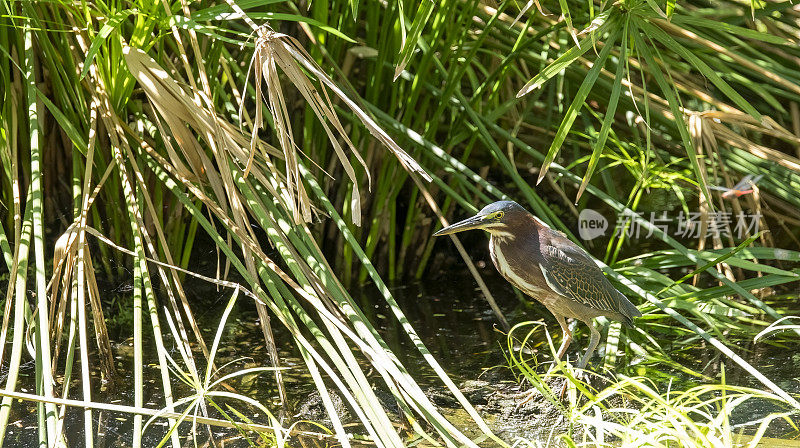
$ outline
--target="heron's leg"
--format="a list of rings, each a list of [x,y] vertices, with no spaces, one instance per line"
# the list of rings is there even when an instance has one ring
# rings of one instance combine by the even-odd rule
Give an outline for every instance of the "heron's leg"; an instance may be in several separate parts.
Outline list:
[[[557,367],[558,363],[563,357],[573,338],[572,333],[569,328],[563,315],[554,313],[553,314],[562,329],[563,335],[561,346],[560,346],[556,355],[556,361],[550,367],[546,373],[549,374]]]
[[[561,327],[563,332],[563,338],[562,343],[557,353],[557,360],[561,360],[572,340],[572,333],[569,329],[565,320],[564,316],[554,313],[555,318]]]
[[[591,329],[591,336],[588,348],[580,360],[578,366],[579,369],[583,369],[590,358],[596,347],[599,342],[600,336],[599,331],[595,328],[591,319],[587,321],[583,321]],[[559,395],[560,399],[563,399],[567,388],[568,381],[565,378],[564,384]],[[580,379],[583,375],[581,371],[575,376]]]
[[[593,324],[594,323],[590,320],[584,321],[589,327],[591,331],[591,336],[589,345],[586,351],[580,361],[578,365],[580,369],[584,368],[594,351],[598,343],[600,338],[600,334]]]
[[[561,327],[563,332],[563,338],[562,343],[557,353],[557,361],[560,361],[572,341],[573,336],[569,328],[563,315],[555,313],[551,310],[555,318]],[[532,388],[522,394],[527,395],[527,397],[517,404],[517,408],[518,408],[530,401],[535,395],[538,389]],[[546,375],[549,375],[556,367],[558,363],[556,361],[548,370]],[[562,389],[561,396],[563,399],[564,391],[565,389]]]

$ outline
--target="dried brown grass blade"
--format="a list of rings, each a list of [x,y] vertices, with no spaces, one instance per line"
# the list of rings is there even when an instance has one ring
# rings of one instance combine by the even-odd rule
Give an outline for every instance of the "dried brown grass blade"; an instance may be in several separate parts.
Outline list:
[[[344,147],[348,148],[365,171],[369,183],[371,183],[370,173],[365,161],[348,136],[334,109],[328,90],[349,107],[369,131],[395,155],[406,170],[418,173],[428,181],[432,180],[425,170],[389,137],[372,118],[342,91],[321,69],[297,40],[288,36],[263,27],[258,30],[258,37],[252,64],[256,78],[256,117],[254,121],[253,139],[261,125],[261,80],[267,84],[269,110],[272,115],[276,133],[286,161],[286,176],[291,192],[297,195],[291,199],[296,220],[301,215],[304,220],[309,221],[307,198],[297,164],[297,146],[292,136],[290,120],[285,103],[284,95],[278,75],[278,68],[298,90],[319,120],[331,143],[337,156],[353,186],[351,201],[351,215],[354,223],[360,226],[360,195],[357,176]],[[316,77],[316,82],[306,74],[306,70]]]
[[[255,139],[262,120],[261,81],[265,82],[268,94],[268,103],[278,140],[283,151],[286,164],[286,180],[290,192],[295,194],[292,198],[291,205],[296,222],[311,220],[310,200],[303,184],[297,160],[298,147],[293,137],[292,126],[278,72],[278,67],[300,93],[319,120],[333,147],[336,155],[353,185],[351,204],[353,223],[360,225],[361,210],[357,176],[348,156],[339,142],[340,138],[352,152],[365,171],[370,182],[369,172],[363,159],[347,135],[336,114],[323,86],[317,87],[305,73],[285,42],[288,36],[263,28],[259,31],[253,63],[256,79],[256,116],[253,137]],[[319,93],[320,89],[324,93],[324,97]],[[332,131],[331,126],[338,132]]]

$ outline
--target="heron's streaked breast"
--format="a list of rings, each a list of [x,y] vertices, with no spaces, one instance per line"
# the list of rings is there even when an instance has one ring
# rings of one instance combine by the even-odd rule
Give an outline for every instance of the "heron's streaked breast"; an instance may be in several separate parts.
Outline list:
[[[503,253],[501,248],[503,240],[502,237],[498,238],[493,234],[490,240],[490,254],[495,266],[500,273],[505,278],[516,287],[527,294],[534,296],[546,292],[539,287],[532,284],[523,277],[514,271],[514,269],[510,266]],[[539,266],[533,267],[536,270]]]

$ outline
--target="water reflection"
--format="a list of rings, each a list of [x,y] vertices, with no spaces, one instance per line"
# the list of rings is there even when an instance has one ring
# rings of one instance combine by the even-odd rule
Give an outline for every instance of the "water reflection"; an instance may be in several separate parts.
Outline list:
[[[477,378],[490,369],[492,381],[513,381],[513,373],[505,367],[506,335],[501,332],[489,307],[469,275],[451,274],[435,281],[415,283],[395,287],[390,290],[424,343],[456,383]],[[393,352],[423,386],[441,385],[438,378],[419,354],[376,289],[368,286],[352,293],[366,316],[371,320]],[[245,300],[240,300],[230,315],[217,358],[218,367],[230,363],[230,371],[267,365],[268,357],[254,307]],[[763,372],[791,393],[800,393],[800,354],[787,354],[787,349],[756,343],[749,357]],[[283,367],[289,368],[284,377],[290,402],[287,411],[311,394],[315,389],[290,335],[281,327],[275,325],[274,330]],[[113,346],[118,370],[122,376],[115,384],[101,385],[98,377],[94,378],[93,398],[99,402],[133,404],[132,340],[119,333],[120,340]],[[187,290],[197,313],[198,323],[208,343],[213,340],[220,316],[231,293],[203,285]],[[104,411],[93,413],[96,447],[130,446],[133,421],[131,415]],[[524,320],[548,318],[547,312],[536,305],[521,304],[509,284],[490,272],[485,279],[511,324]],[[16,403],[6,441],[7,446],[36,447],[37,432],[35,405]],[[229,382],[230,387],[277,410],[281,408],[273,374],[268,373],[248,375]],[[156,410],[162,405],[160,375],[151,334],[145,334],[145,406]],[[719,365],[716,351],[701,348],[677,356],[697,369]],[[64,421],[69,444],[80,444],[83,438],[83,412],[72,408]],[[158,421],[145,432],[144,446],[156,446],[167,432],[165,421]],[[730,365],[726,374],[729,383],[761,388],[758,382]],[[754,403],[733,424],[757,420],[775,409],[768,406],[760,407]],[[226,446],[249,446],[235,431],[214,428],[214,438],[227,440]],[[21,389],[33,390],[33,364],[22,370]],[[190,396],[194,391],[185,384],[173,378],[172,385],[176,397]],[[535,350],[545,344],[544,332],[540,331],[529,341]],[[70,398],[81,399],[79,386],[74,375]],[[208,439],[206,427],[198,427],[198,437],[201,442]],[[178,358],[176,346],[168,337],[165,345]],[[372,371],[370,378],[376,385],[381,383],[379,376]],[[257,421],[265,422],[264,416],[249,414]],[[713,378],[718,372],[707,369],[704,373]],[[189,433],[191,423],[185,423],[182,432]],[[211,409],[211,415],[219,418],[219,413]],[[365,362],[364,371],[371,371]]]

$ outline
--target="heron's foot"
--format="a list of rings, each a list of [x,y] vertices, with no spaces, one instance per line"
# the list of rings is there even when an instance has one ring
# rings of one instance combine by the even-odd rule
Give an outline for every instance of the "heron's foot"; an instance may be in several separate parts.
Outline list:
[[[559,392],[558,395],[559,400],[564,401],[564,400],[568,385],[569,385],[570,381],[567,377],[560,377],[556,380],[561,382],[561,387]],[[555,391],[557,388],[557,383],[556,381],[551,390]]]
[[[553,385],[552,390],[555,391],[557,386],[558,386],[557,382],[561,382],[558,396],[560,400],[564,400],[564,399],[568,386],[572,380],[565,376],[559,376],[552,379],[556,384]],[[590,375],[588,375],[586,370],[578,368],[571,370],[574,378],[579,381],[588,383]]]
[[[544,395],[541,389],[533,387],[515,394],[511,397],[518,400],[512,412],[515,413],[528,403],[534,401],[550,401],[545,397],[551,393],[555,394],[560,389],[559,399],[563,399],[564,393],[566,389],[567,379],[560,376],[554,376],[550,377],[545,377],[544,380],[546,382],[545,393]],[[551,391],[548,394],[547,390]]]
[[[539,391],[535,388],[532,388],[515,395],[514,398],[522,398],[515,406],[512,413],[516,413],[522,407],[533,399]]]
[[[574,384],[579,381],[582,386],[590,390],[594,389],[600,384],[608,384],[606,380],[603,377],[588,369],[583,369],[577,368],[572,370],[574,381],[567,378],[563,378],[564,382],[559,396],[563,399],[568,385],[571,381]]]

